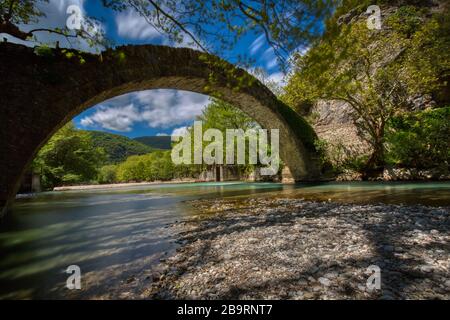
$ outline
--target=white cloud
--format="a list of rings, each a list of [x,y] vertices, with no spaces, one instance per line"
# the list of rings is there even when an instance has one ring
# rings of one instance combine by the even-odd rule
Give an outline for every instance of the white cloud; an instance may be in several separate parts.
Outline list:
[[[270,70],[275,68],[278,64],[278,60],[273,48],[271,47],[269,47],[261,54],[260,59],[261,62],[264,63],[265,67],[266,70]]]
[[[268,47],[270,48],[266,49],[262,56],[262,58],[265,62],[266,68],[268,70],[272,69],[276,67],[278,63],[277,57],[272,47]]]
[[[111,108],[102,105],[98,107],[98,110],[91,116],[84,117],[80,122],[82,126],[90,126],[99,125],[104,128],[107,129],[124,132],[131,131],[134,123],[140,120],[140,115],[138,109],[132,104],[121,107],[115,107]]]
[[[278,84],[279,85],[283,85],[284,83],[285,78],[285,74],[282,72],[277,72],[270,74],[269,77],[268,76],[269,80],[274,82]]]
[[[249,47],[250,55],[253,55],[257,53],[261,48],[264,45],[265,41],[265,35],[263,34],[261,35],[255,39]]]
[[[116,15],[116,19],[117,29],[118,35],[124,38],[128,39],[149,40],[159,38],[163,37],[162,36],[159,31],[154,28],[143,16],[134,10],[127,10],[129,11],[122,12]]]
[[[157,30],[154,26],[150,24],[148,20],[138,12],[134,10],[129,10],[117,14],[115,19],[117,26],[117,31],[118,35],[125,39],[148,40],[159,40],[164,45],[175,47],[193,48],[191,49],[202,50],[199,46],[193,42],[191,38],[187,33],[181,32],[182,38],[182,42],[175,42],[169,39],[169,37]],[[192,34],[192,30],[187,30]],[[203,44],[204,47],[207,47]]]
[[[311,46],[303,46],[305,47],[300,47],[295,50],[297,50],[299,54],[303,56],[304,55],[310,50]]]
[[[209,98],[206,96],[190,92],[182,92],[174,90],[155,90],[151,91],[143,92],[138,96],[141,103],[146,105],[142,113],[143,119],[147,122],[150,127],[164,127],[182,124],[194,120],[196,116],[200,115],[203,109],[209,103]]]
[[[40,11],[45,13],[45,16],[39,18],[37,23],[25,25],[19,25],[20,29],[26,32],[36,28],[53,29],[58,28],[63,29],[66,27],[66,23],[69,16],[66,12],[67,8],[71,5],[77,5],[81,10],[82,15],[85,15],[84,3],[87,1],[83,0],[50,0],[49,2],[41,1],[37,2],[37,7]],[[58,40],[60,47],[71,48],[91,52],[99,51],[102,48],[96,47],[90,47],[86,40],[79,38],[75,39],[71,37],[70,42],[63,36],[43,31],[34,33],[38,41],[30,40],[24,41],[8,35],[6,34],[0,34],[11,42],[29,46],[35,46],[43,43],[52,45]],[[94,35],[101,31],[105,31],[105,26],[99,22],[96,22],[94,30],[90,31],[90,34]],[[81,24],[87,29],[86,23]]]
[[[67,11],[68,6],[72,5],[76,5],[83,9],[84,4],[85,0],[51,0],[49,1],[50,5],[51,5],[56,8],[59,13],[66,14],[66,9]],[[46,16],[48,17],[47,13]],[[84,14],[84,9],[83,12]]]
[[[164,133],[157,133],[156,136],[168,136],[168,134]]]
[[[171,136],[184,136],[188,131],[188,127],[186,126],[182,126],[184,127],[175,128],[172,133]]]
[[[137,92],[124,95],[105,101],[100,105],[96,106],[93,114],[82,118],[80,124],[85,127],[97,127],[119,131],[131,131],[135,123],[144,123],[151,128],[171,128],[175,126],[183,125],[192,121],[198,116],[209,102],[209,97],[204,95],[191,92],[175,90],[158,89]]]

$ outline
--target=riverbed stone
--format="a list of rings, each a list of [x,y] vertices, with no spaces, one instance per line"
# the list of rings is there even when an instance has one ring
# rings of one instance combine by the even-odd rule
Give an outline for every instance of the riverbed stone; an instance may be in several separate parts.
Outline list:
[[[318,280],[321,284],[325,286],[329,286],[331,283],[329,279],[324,277],[320,277]]]
[[[202,213],[202,219],[188,219],[172,226],[184,243],[175,254],[176,259],[169,259],[164,263],[174,265],[185,272],[181,274],[174,274],[169,271],[158,287],[149,286],[148,297],[187,299],[191,297],[190,291],[195,288],[197,297],[204,299],[389,299],[450,299],[450,281],[449,277],[450,207],[409,206],[376,204],[348,204],[307,201],[301,199],[257,196],[249,200],[229,199],[197,200],[189,203]],[[366,283],[371,274],[367,267],[375,265],[381,268],[381,289],[368,290]],[[195,265],[188,259],[195,256]],[[214,295],[209,294],[212,287]],[[416,226],[417,221],[422,227]]]

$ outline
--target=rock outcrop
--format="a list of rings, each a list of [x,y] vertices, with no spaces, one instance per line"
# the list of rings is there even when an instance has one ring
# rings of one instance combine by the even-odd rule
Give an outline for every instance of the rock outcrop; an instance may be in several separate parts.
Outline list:
[[[323,140],[327,143],[328,155],[331,162],[335,165],[348,159],[370,154],[372,148],[366,141],[362,139],[354,123],[355,119],[352,109],[348,103],[342,101],[330,100],[320,100],[310,108],[308,115],[319,138]],[[435,97],[428,94],[411,96],[409,100],[409,107],[410,111],[421,111],[427,109],[437,107],[437,100],[441,106],[450,103],[449,87],[448,85],[441,93],[437,93]],[[381,6],[381,17],[384,19],[396,12],[400,6],[407,5],[413,5],[427,8],[432,12],[441,12],[448,3],[448,1],[439,0],[419,1],[414,1],[401,0],[397,1],[392,1],[389,5]],[[337,19],[337,24],[350,24],[363,19],[367,19],[368,14],[361,6],[348,12]],[[343,175],[345,181],[350,177],[354,177],[355,173]],[[387,53],[388,59],[392,59],[396,54],[395,53]]]

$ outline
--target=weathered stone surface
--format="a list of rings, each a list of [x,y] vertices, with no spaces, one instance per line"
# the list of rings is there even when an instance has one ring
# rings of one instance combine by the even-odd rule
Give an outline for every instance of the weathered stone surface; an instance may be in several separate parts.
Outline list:
[[[228,81],[224,69],[233,67],[226,63],[216,65],[207,62],[201,58],[202,53],[191,49],[149,45],[145,46],[127,46],[103,52],[101,56],[82,53],[84,63],[76,56],[69,58],[59,50],[52,50],[42,55],[36,55],[33,48],[7,43],[0,43],[0,127],[2,156],[0,160],[0,208],[4,207],[14,197],[19,179],[41,146],[62,126],[82,111],[107,99],[134,91],[154,89],[176,89],[214,95],[219,94],[220,98],[238,107],[268,129],[275,128],[280,130],[281,156],[296,180],[313,180],[318,178],[319,172],[312,140],[316,137],[313,129],[298,115],[275,97],[272,92],[258,81],[235,90],[233,84]],[[212,71],[218,80],[212,84],[207,81]],[[243,75],[245,71],[239,69],[237,73]]]
[[[346,102],[334,100],[319,100],[311,109],[310,116],[313,120],[313,126],[319,138],[328,143],[328,158],[333,165],[338,165],[346,159],[351,159],[364,154],[369,154],[371,150],[370,145],[360,137],[352,116],[353,110]]]
[[[383,177],[382,175],[383,180],[389,181],[408,180],[431,180],[429,179],[438,180],[450,180],[450,172],[446,172],[438,168],[426,170],[420,170],[413,168],[385,168],[383,172]]]

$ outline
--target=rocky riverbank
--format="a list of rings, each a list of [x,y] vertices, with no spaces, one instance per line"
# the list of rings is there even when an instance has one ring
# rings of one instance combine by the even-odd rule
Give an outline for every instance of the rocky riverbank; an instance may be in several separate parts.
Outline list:
[[[137,187],[164,184],[170,184],[189,183],[200,182],[194,179],[189,179],[175,179],[168,181],[160,181],[160,180],[148,182],[131,182],[125,183],[103,184],[80,185],[70,186],[65,186],[57,187],[53,188],[53,191],[67,191],[82,190],[105,189],[119,188],[128,187]]]
[[[193,206],[203,214],[171,226],[179,235],[180,247],[175,255],[162,262],[165,271],[154,278],[153,284],[145,294],[149,297],[163,299],[450,299],[450,207],[437,208],[420,206],[376,205],[355,205],[326,202],[313,202],[295,199],[255,198],[250,200],[204,200],[191,202]],[[372,290],[367,287],[367,280],[371,274],[366,268],[376,265],[381,269],[381,288]]]

